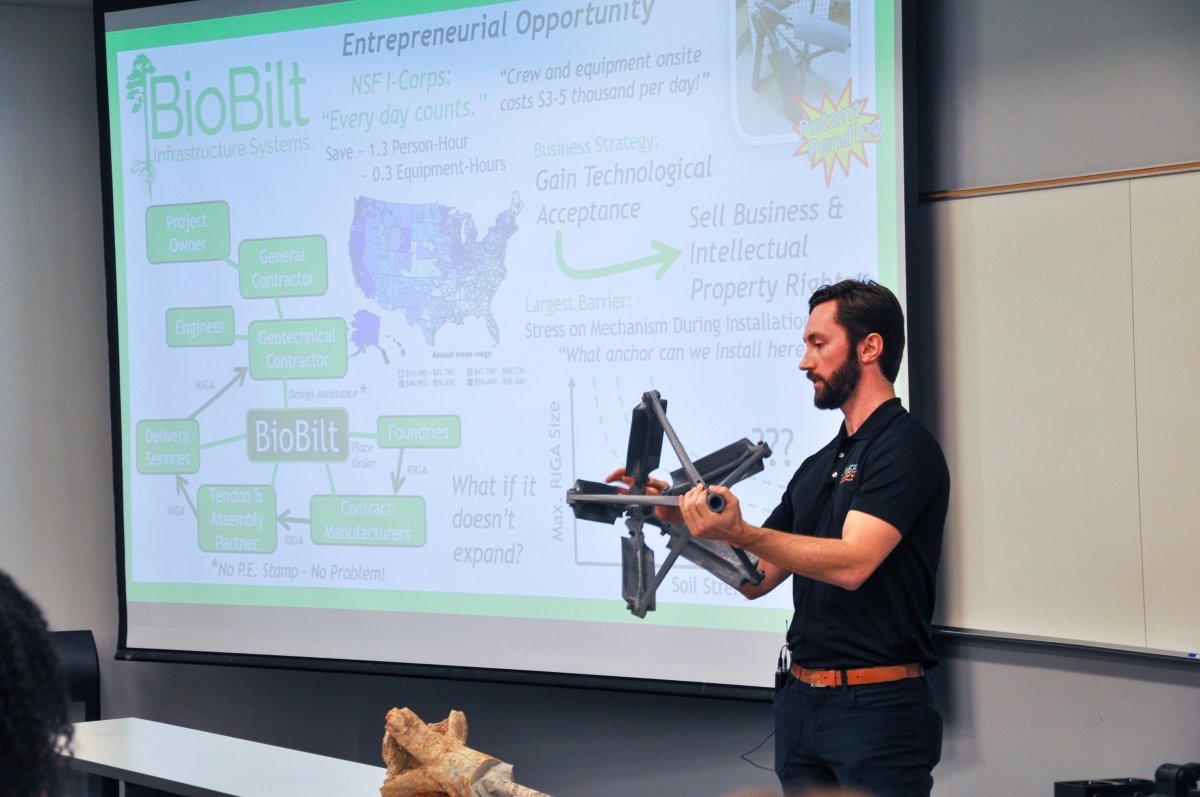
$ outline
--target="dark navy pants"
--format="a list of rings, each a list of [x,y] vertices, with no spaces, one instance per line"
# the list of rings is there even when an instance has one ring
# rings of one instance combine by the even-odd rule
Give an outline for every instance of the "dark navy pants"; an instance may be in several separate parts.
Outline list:
[[[789,676],[786,685],[775,694],[775,768],[786,795],[799,794],[812,787],[846,786],[860,789],[878,797],[929,797],[933,782],[931,771],[940,759],[942,738],[942,717],[934,705],[932,691],[925,676],[892,682],[831,688],[813,687]]]

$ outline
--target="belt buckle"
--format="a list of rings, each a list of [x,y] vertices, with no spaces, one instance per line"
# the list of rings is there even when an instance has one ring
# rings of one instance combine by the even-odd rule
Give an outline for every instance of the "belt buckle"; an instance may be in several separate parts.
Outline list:
[[[817,677],[816,672],[813,672],[813,680],[809,682],[809,685],[814,688],[831,688],[831,684],[820,683]]]

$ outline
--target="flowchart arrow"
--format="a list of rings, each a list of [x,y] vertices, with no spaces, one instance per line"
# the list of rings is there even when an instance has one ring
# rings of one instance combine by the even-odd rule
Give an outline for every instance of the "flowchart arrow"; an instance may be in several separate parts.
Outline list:
[[[400,488],[406,480],[404,477],[400,477],[402,462],[403,462],[404,448],[399,448],[399,457],[396,471],[391,473],[391,478],[393,487],[394,495],[397,494]]]
[[[558,264],[563,273],[572,279],[587,279],[604,277],[653,265],[661,265],[655,274],[655,279],[661,279],[682,252],[656,240],[651,241],[651,248],[655,250],[656,254],[614,265],[584,270],[570,268],[565,261],[562,250],[562,231],[556,231],[556,255]]]
[[[307,518],[289,517],[290,509],[285,509],[283,513],[277,517],[277,521],[287,530],[290,530],[290,524],[293,523],[311,525],[311,520]]]
[[[240,386],[245,380],[248,369],[247,367],[235,367],[236,376],[206,402],[189,416],[189,420],[195,418],[202,412],[211,405],[236,383]]]
[[[189,481],[176,473],[176,483],[177,495],[182,493],[193,513],[194,517],[198,518],[198,513],[195,506],[185,488]]]

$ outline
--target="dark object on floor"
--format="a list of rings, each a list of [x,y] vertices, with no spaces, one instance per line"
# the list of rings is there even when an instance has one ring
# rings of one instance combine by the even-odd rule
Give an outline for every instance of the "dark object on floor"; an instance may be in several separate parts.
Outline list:
[[[1055,782],[1054,787],[1054,797],[1150,797],[1154,792],[1155,782],[1139,778],[1114,778],[1114,779]]]
[[[1200,764],[1194,763],[1183,765],[1164,763],[1155,772],[1155,794],[1160,795],[1167,795],[1171,797],[1185,797],[1190,789],[1196,789],[1200,770]]]

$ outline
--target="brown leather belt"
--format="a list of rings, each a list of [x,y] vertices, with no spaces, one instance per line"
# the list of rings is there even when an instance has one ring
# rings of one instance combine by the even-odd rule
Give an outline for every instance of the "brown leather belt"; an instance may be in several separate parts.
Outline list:
[[[918,677],[924,674],[923,668],[919,663],[854,669],[838,669],[810,670],[792,664],[791,671],[795,678],[814,687],[838,687],[844,684],[853,685],[889,682]]]

